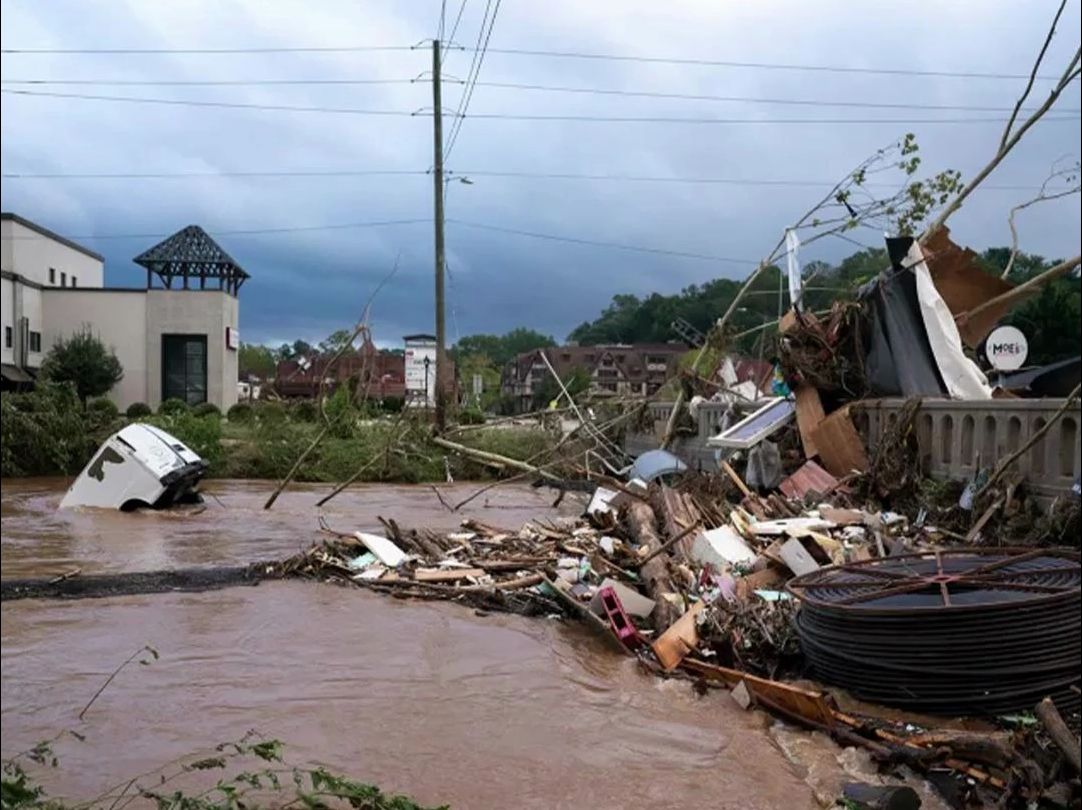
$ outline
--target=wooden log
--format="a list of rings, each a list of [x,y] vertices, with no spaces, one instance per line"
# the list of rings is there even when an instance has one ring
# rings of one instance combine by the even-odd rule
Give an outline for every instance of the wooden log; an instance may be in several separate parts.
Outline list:
[[[432,437],[431,442],[443,448],[470,457],[487,464],[508,467],[524,472],[532,473],[551,481],[560,481],[557,476],[537,466],[521,461],[447,440],[441,437]]]
[[[414,580],[421,582],[453,582],[468,577],[476,578],[484,575],[484,570],[479,568],[452,568],[450,569],[429,570],[423,569],[419,569],[414,572]]]
[[[651,615],[656,629],[660,634],[681,616],[680,608],[671,600],[678,595],[670,577],[667,563],[668,555],[660,553],[641,566],[639,571],[646,593],[657,603]],[[651,553],[662,547],[662,543],[658,535],[656,516],[652,508],[643,502],[635,501],[630,504],[626,512],[625,519],[632,538]]]
[[[1071,733],[1051,698],[1046,697],[1035,707],[1035,713],[1051,738],[1063,752],[1067,759],[1072,765],[1076,773],[1082,772],[1082,753],[1079,738]]]

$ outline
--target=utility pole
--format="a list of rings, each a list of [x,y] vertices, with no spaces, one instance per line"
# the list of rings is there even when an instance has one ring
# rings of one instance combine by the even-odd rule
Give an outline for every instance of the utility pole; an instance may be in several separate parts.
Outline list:
[[[443,146],[441,92],[441,42],[437,38],[433,42],[433,61],[432,66],[434,137],[434,207],[435,245],[435,315],[436,345],[435,410],[437,431],[442,433],[446,425],[445,379],[446,371],[446,344],[444,307],[445,303],[444,181],[443,176]]]

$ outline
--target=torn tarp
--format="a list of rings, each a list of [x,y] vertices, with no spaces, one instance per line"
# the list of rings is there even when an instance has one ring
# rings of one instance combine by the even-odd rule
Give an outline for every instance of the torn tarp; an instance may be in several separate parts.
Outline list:
[[[870,389],[878,395],[945,396],[968,399],[987,399],[992,395],[986,377],[976,364],[964,354],[961,338],[950,311],[932,280],[919,245],[911,236],[885,240],[892,267],[879,276],[861,295],[871,301],[872,315],[870,333],[867,338],[866,372]]]

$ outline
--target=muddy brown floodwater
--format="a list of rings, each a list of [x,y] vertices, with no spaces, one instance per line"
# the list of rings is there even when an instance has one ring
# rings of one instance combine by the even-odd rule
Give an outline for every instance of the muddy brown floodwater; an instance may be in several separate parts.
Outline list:
[[[52,794],[87,798],[127,778],[253,730],[284,740],[291,760],[317,762],[429,803],[448,803],[457,808],[620,808],[624,807],[807,808],[816,806],[804,769],[781,750],[809,748],[808,760],[835,762],[832,746],[800,732],[771,733],[762,715],[740,711],[723,691],[697,697],[686,682],[660,680],[640,673],[633,660],[610,653],[578,624],[500,615],[481,617],[458,605],[398,601],[362,591],[302,582],[273,582],[250,588],[70,601],[28,600],[2,603],[2,752],[7,757],[64,728],[77,728],[87,742],[66,738],[57,745],[62,767],[42,775]],[[55,511],[65,481],[38,480],[2,482],[2,573],[5,577],[47,575],[78,567],[87,573],[244,562],[289,553],[316,538],[314,502],[326,488],[296,487],[267,514],[260,507],[272,485],[256,482],[212,482],[208,489],[222,500],[196,516]],[[333,526],[375,529],[376,515],[393,516],[405,525],[454,526],[462,517],[445,511],[429,487],[377,486],[352,489],[325,511]],[[528,518],[554,514],[549,491],[507,486],[482,497],[468,515],[516,528]],[[147,642],[162,653],[152,666],[126,668],[79,722],[78,712],[119,662]],[[447,487],[451,502],[474,491],[472,484]]]

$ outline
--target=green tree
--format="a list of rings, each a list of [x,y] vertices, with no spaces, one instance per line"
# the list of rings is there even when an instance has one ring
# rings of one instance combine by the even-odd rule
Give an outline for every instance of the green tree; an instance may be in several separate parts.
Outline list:
[[[292,347],[292,354],[293,356],[309,354],[313,348],[310,344],[303,340],[298,339],[293,342]]]
[[[1041,365],[1082,355],[1082,283],[1076,271],[1046,284],[1035,295],[1016,306],[1004,317],[1002,323],[1015,326],[1026,335],[1029,349],[1026,365]],[[1032,278],[1059,263],[1060,259],[1050,260],[1038,255],[1020,252],[1015,260],[1009,280],[1017,284]],[[1009,260],[1011,248],[999,247],[985,250],[979,258],[987,270],[997,276],[1001,275]]]
[[[483,334],[467,336],[460,339],[453,349],[453,354],[458,364],[466,358],[476,356],[485,356],[497,370],[520,353],[555,345],[555,341],[551,335],[546,335],[530,329],[519,327],[502,336]]]
[[[46,356],[41,367],[41,375],[44,380],[55,383],[69,382],[73,384],[80,399],[85,406],[87,399],[104,395],[123,378],[123,369],[114,351],[93,334],[88,326],[84,326],[81,331],[74,333],[70,338],[58,340]]]
[[[238,353],[238,365],[240,377],[245,380],[250,374],[263,379],[273,377],[276,366],[276,359],[275,354],[269,347],[259,344],[242,343]]]
[[[347,344],[352,336],[352,332],[345,329],[339,329],[331,333],[325,340],[321,341],[318,347],[322,353],[331,353],[336,352]]]

